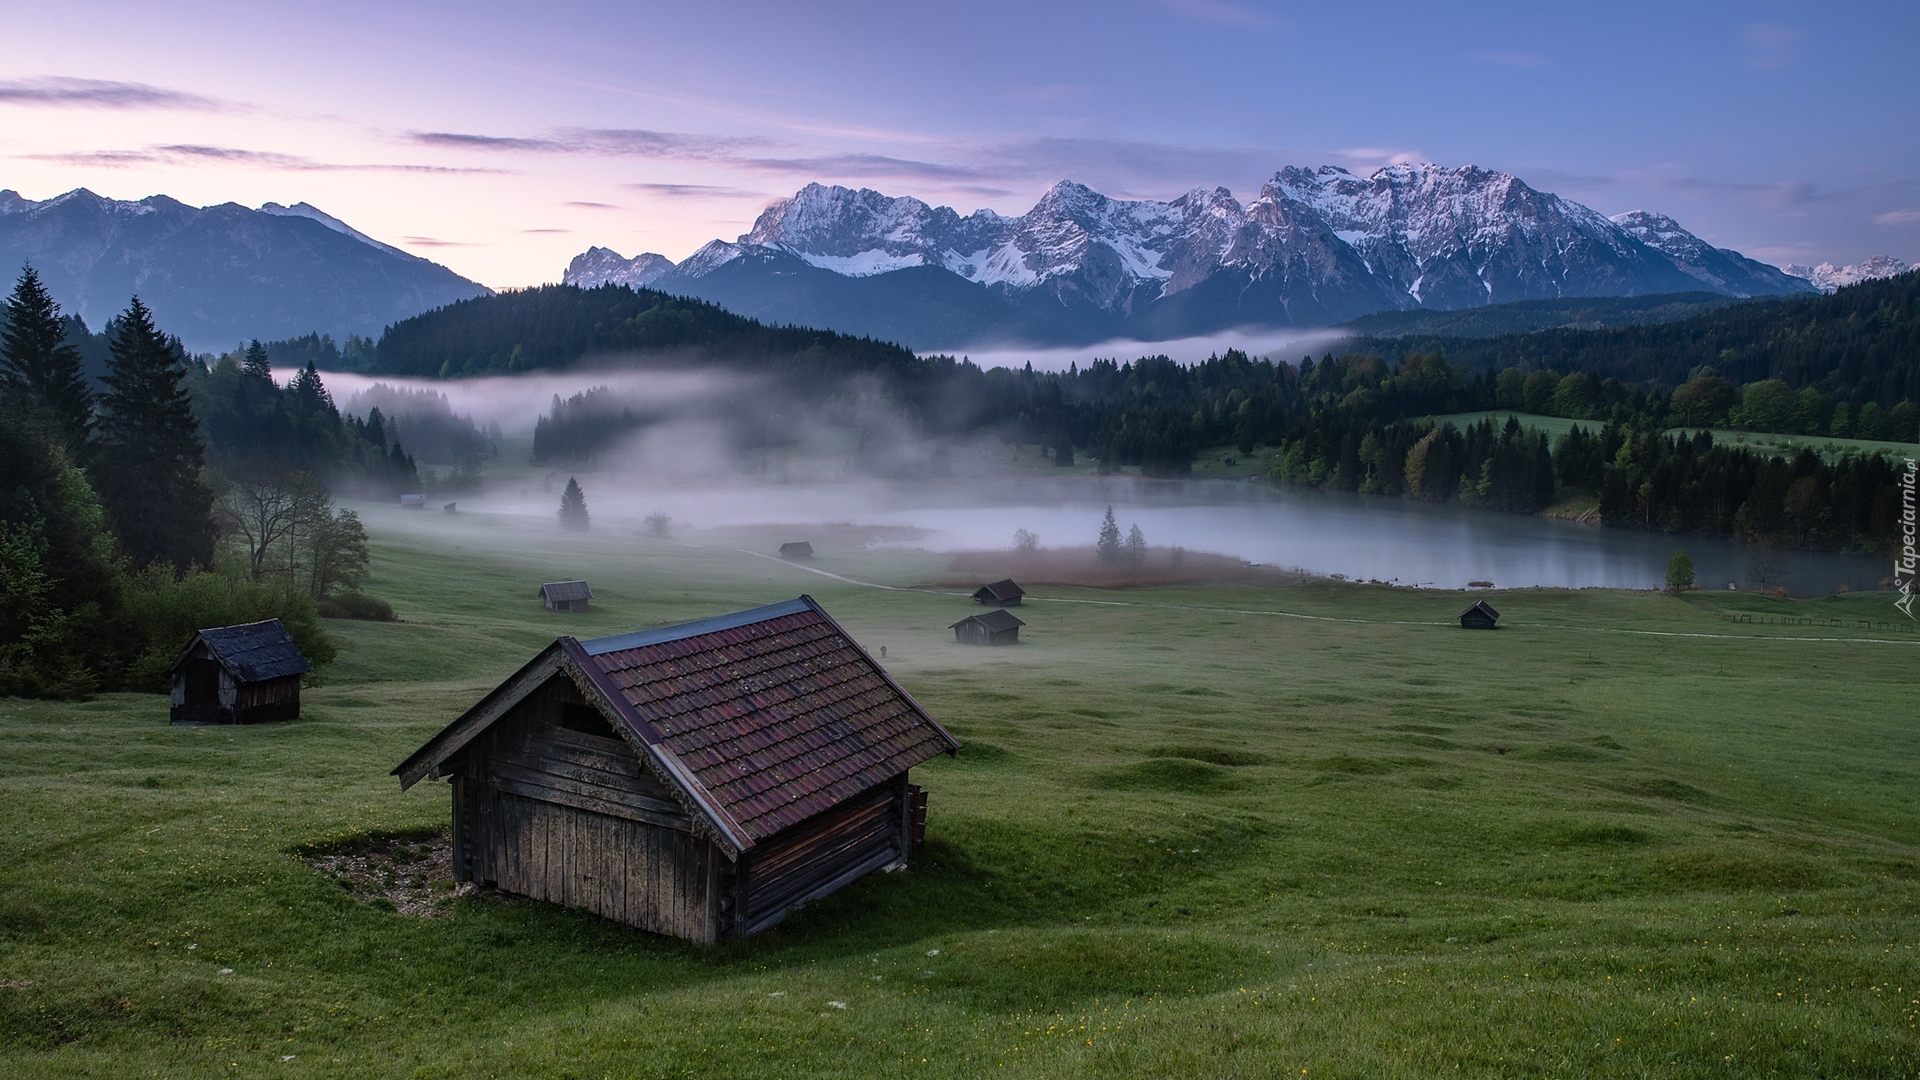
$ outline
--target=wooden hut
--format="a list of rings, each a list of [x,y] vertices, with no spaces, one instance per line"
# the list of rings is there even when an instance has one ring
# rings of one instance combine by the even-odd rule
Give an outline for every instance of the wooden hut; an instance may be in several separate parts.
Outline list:
[[[396,768],[403,789],[428,776],[451,779],[455,878],[590,911],[651,931],[701,942],[738,938],[772,925],[797,908],[878,869],[904,864],[924,823],[924,793],[908,782],[910,768],[960,745],[810,598],[795,600],[667,628],[584,641],[562,636]]]
[[[411,493],[399,495],[399,504],[403,509],[423,510],[426,502],[426,496],[422,493]]]
[[[251,723],[298,718],[300,708],[300,682],[312,667],[278,618],[254,623],[199,630],[170,669],[171,685],[170,721],[175,724]]]
[[[779,553],[782,558],[791,559],[811,559],[815,556],[810,542],[804,541],[783,543],[780,547]]]
[[[588,583],[583,580],[544,583],[540,586],[539,595],[546,609],[554,611],[583,611],[588,609],[592,596]]]
[[[1010,578],[983,585],[972,594],[972,599],[978,604],[998,606],[1019,606],[1025,591]]]
[[[1493,607],[1484,601],[1478,601],[1460,614],[1458,618],[1462,628],[1473,629],[1496,629],[1496,624],[1499,614]]]
[[[1004,609],[997,609],[970,616],[951,625],[957,643],[977,645],[1001,645],[1018,643],[1018,629],[1026,624]]]

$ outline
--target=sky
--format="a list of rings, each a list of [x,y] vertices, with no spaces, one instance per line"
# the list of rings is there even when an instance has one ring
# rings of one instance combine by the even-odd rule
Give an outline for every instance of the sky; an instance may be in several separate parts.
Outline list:
[[[376,237],[496,288],[558,281],[570,258],[592,245],[683,259],[711,238],[735,239],[768,203],[814,180],[1018,215],[1055,181],[1072,178],[1118,198],[1170,198],[1195,187],[1225,186],[1245,201],[1281,166],[1335,164],[1361,173],[1398,160],[1492,167],[1610,214],[1641,208],[1667,213],[1710,242],[1774,263],[1852,262],[1881,253],[1920,263],[1920,4],[1906,2],[1408,3],[1331,4],[1226,0],[916,3],[595,0],[331,3],[66,0],[11,9],[0,42],[0,186],[40,200],[80,187],[123,200],[163,193],[195,205],[309,202]]]

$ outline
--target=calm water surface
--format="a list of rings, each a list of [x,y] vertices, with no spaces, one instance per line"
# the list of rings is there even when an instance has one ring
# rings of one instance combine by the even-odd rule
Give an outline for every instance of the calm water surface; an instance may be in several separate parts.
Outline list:
[[[1499,586],[1658,588],[1674,549],[1684,547],[1694,560],[1701,585],[1718,589],[1749,578],[1754,548],[1741,543],[1581,526],[1540,517],[1419,504],[1400,499],[1318,492],[1247,481],[1162,481],[1085,477],[776,486],[677,493],[658,499],[675,518],[697,525],[829,522],[912,525],[930,532],[911,546],[945,550],[1010,546],[1016,528],[1037,532],[1043,546],[1091,545],[1106,507],[1112,504],[1122,531],[1137,523],[1152,546],[1180,545],[1308,572],[1444,588],[1461,588],[1471,581],[1493,581]],[[1892,568],[1873,558],[1791,551],[1778,578],[1797,596],[1876,587]]]

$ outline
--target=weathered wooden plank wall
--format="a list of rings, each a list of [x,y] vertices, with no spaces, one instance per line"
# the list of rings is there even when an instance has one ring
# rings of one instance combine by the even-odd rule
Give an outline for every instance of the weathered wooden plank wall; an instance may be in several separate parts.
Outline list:
[[[903,805],[905,777],[901,776],[764,842],[744,859],[745,894],[740,933],[752,933],[782,919],[794,906],[905,856]]]

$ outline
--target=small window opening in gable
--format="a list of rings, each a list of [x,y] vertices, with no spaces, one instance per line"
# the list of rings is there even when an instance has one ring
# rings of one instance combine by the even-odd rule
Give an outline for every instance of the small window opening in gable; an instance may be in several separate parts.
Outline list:
[[[569,702],[561,703],[560,723],[561,727],[584,734],[613,739],[618,737],[603,715],[595,708],[589,705]]]

